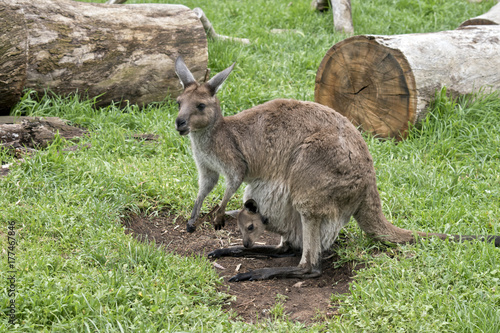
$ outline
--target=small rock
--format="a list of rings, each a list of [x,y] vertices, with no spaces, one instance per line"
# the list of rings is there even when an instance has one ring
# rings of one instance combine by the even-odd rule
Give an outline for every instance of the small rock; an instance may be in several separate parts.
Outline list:
[[[301,281],[296,283],[291,287],[297,288],[301,288],[302,286],[305,282],[306,281]]]

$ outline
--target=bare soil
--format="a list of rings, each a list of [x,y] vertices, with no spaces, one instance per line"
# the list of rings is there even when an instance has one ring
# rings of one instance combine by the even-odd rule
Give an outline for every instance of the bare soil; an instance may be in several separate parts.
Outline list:
[[[238,272],[243,272],[255,269],[274,266],[296,266],[300,260],[300,257],[277,258],[243,258],[225,257],[214,260],[210,259],[215,269],[224,280],[219,290],[236,297],[225,304],[226,310],[233,310],[241,320],[251,323],[256,323],[260,319],[271,316],[270,309],[274,307],[277,302],[277,294],[284,306],[286,314],[290,320],[308,324],[315,322],[320,322],[337,314],[336,305],[331,303],[331,293],[340,294],[349,293],[349,284],[352,280],[353,274],[352,264],[348,263],[338,268],[334,268],[336,258],[329,253],[323,253],[323,273],[321,277],[313,279],[277,279],[262,281],[228,282],[228,279]],[[184,256],[200,255],[205,256],[214,249],[243,244],[234,219],[228,219],[223,230],[215,231],[211,224],[209,213],[200,219],[204,220],[192,234],[186,232],[186,218],[164,212],[155,217],[149,217],[133,214],[122,220],[127,232],[142,241],[147,239],[154,242],[168,251]],[[279,244],[280,239],[279,235],[269,233],[262,236],[261,244]]]

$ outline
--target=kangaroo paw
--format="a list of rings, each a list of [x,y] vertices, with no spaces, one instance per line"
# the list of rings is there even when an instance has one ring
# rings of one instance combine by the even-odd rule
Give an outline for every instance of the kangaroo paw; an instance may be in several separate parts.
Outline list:
[[[192,219],[190,219],[187,224],[186,230],[188,231],[186,232],[193,233],[196,229],[196,220]]]
[[[217,216],[214,222],[214,229],[217,230],[221,230],[225,225],[225,220],[223,215],[221,216]]]

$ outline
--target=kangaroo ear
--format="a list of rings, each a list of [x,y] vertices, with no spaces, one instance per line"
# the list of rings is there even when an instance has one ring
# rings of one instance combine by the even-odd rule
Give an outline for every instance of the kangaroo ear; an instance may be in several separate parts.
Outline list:
[[[225,211],[225,214],[234,218],[237,218],[240,212],[240,210],[232,210],[230,211]]]
[[[257,204],[254,199],[250,199],[246,201],[244,205],[245,209],[251,212],[252,213],[258,213],[258,208]]]
[[[185,64],[182,57],[180,56],[176,59],[175,64],[175,71],[180,80],[181,85],[184,89],[190,85],[196,83],[196,81],[191,73]]]
[[[235,65],[235,63],[232,64],[232,65],[216,75],[207,82],[207,86],[208,86],[213,96],[214,95],[215,95],[221,86],[227,78],[233,69]]]

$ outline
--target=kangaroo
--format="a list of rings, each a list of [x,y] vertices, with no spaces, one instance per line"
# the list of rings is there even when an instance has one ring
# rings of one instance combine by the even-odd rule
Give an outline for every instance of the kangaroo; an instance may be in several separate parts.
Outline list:
[[[238,216],[238,222],[247,246],[216,250],[208,254],[210,258],[225,255],[251,255],[257,253],[276,256],[289,255],[294,251],[302,252],[298,267],[282,267],[266,268],[236,275],[231,281],[253,280],[294,277],[309,278],[321,275],[321,252],[334,242],[340,230],[353,216],[362,230],[374,239],[396,243],[410,243],[415,241],[415,234],[423,237],[432,236],[447,239],[447,235],[416,232],[396,227],[385,218],[377,188],[373,160],[360,133],[348,119],[328,107],[312,102],[279,99],[270,101],[227,117],[223,117],[216,93],[234,68],[234,63],[202,85],[198,84],[182,59],[178,57],[175,64],[176,72],[185,91],[177,98],[179,112],[174,124],[180,135],[189,135],[193,154],[199,174],[199,190],[187,227],[187,232],[195,232],[196,222],[203,201],[217,183],[220,174],[225,175],[226,189],[215,218],[214,226],[217,230],[224,226],[225,209],[229,200],[244,180],[248,185],[245,196],[253,199]],[[258,231],[265,229],[274,230],[282,235],[282,244],[276,247],[265,246],[252,248],[252,238],[244,236],[257,226],[259,219],[264,227],[258,227]],[[495,242],[495,246],[500,246],[500,236],[486,236],[478,239]],[[463,236],[472,240],[476,236]],[[250,224],[244,221],[257,221]]]

